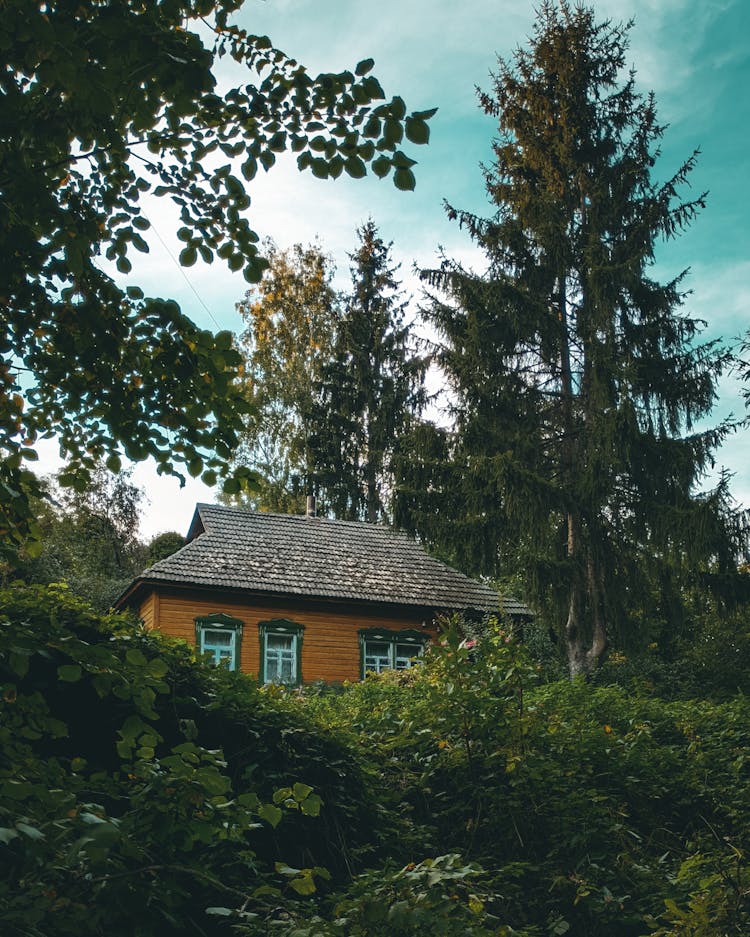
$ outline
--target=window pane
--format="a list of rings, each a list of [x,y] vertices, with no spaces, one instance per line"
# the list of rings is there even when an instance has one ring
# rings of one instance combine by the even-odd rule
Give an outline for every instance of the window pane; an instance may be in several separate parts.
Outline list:
[[[421,655],[422,649],[420,645],[416,644],[401,644],[397,643],[395,647],[395,668],[399,670],[409,669],[415,661],[411,660]]]
[[[209,644],[213,647],[230,647],[233,642],[233,633],[225,631],[204,630],[204,643]]]
[[[378,673],[391,668],[391,646],[390,642],[365,641],[365,647],[364,664],[366,672],[373,672]]]
[[[278,683],[291,684],[296,682],[297,678],[296,658],[297,654],[297,637],[292,635],[266,634],[265,643],[265,682],[270,683]]]
[[[222,665],[226,666],[231,670],[236,669],[235,651],[236,641],[236,632],[232,630],[216,630],[202,627],[200,634],[200,649],[201,653],[208,655],[210,662],[217,666]]]

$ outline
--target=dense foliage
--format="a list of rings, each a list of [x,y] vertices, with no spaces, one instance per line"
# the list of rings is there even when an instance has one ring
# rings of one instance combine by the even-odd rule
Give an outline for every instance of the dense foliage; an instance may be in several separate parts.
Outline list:
[[[352,686],[293,693],[192,662],[188,648],[140,630],[121,616],[101,618],[62,588],[23,587],[0,594],[0,920],[9,935],[230,933],[299,937],[367,935],[517,937],[741,937],[750,926],[750,895],[744,846],[750,826],[750,703],[719,688],[723,703],[703,698],[662,700],[642,681],[623,686],[545,680],[538,664],[496,624],[472,642],[463,641],[458,622],[447,622],[443,642],[413,671],[381,675]]]
[[[282,151],[296,152],[298,167],[322,178],[390,173],[397,188],[414,188],[413,160],[401,150],[402,142],[427,143],[431,112],[408,113],[400,96],[387,100],[368,59],[351,70],[311,77],[303,66],[273,46],[269,39],[237,28],[232,19],[243,0],[50,0],[44,3],[10,0],[3,4],[0,39],[5,65],[0,76],[0,284],[0,549],[10,548],[36,529],[26,494],[35,481],[23,468],[40,436],[55,434],[69,463],[69,484],[84,486],[86,470],[104,458],[115,471],[122,453],[134,461],[154,457],[161,472],[180,473],[182,468],[211,485],[223,474],[247,405],[236,380],[240,359],[226,331],[215,335],[196,327],[169,298],[146,298],[139,287],[113,278],[115,268],[124,277],[131,272],[133,252],[148,252],[148,197],[169,198],[180,211],[181,265],[218,261],[255,283],[265,267],[247,213],[251,201],[245,189],[261,167],[269,171]],[[219,96],[216,73],[220,57],[237,68],[237,84]],[[239,471],[227,483],[236,492],[247,473]]]
[[[684,271],[664,284],[653,278],[656,245],[679,234],[704,204],[704,195],[683,201],[696,153],[661,183],[655,168],[663,132],[652,96],[640,94],[626,65],[628,28],[596,20],[593,9],[556,2],[542,3],[530,41],[509,62],[500,60],[492,91],[480,94],[481,108],[498,122],[493,162],[484,173],[493,215],[487,218],[449,207],[449,216],[457,219],[486,257],[486,276],[450,260],[422,275],[437,291],[427,313],[440,337],[436,356],[451,389],[452,426],[443,430],[423,428],[404,464],[399,519],[468,568],[493,575],[504,568],[521,571],[534,606],[546,609],[560,636],[572,674],[593,672],[613,641],[627,640],[639,615],[648,622],[669,599],[677,607],[679,591],[671,586],[685,570],[718,572],[725,586],[748,543],[746,526],[733,510],[726,476],[711,493],[698,494],[717,446],[731,429],[728,424],[705,428],[729,354],[721,345],[700,343],[701,323],[685,310]]]
[[[170,196],[181,208],[182,265],[218,258],[256,282],[266,269],[247,219],[244,184],[288,147],[318,177],[393,173],[399,189],[415,184],[401,138],[426,143],[430,111],[408,115],[400,97],[386,103],[368,59],[351,72],[313,78],[269,42],[230,25],[241,0],[54,0],[41,4],[9,0],[0,27],[8,67],[0,76],[0,548],[28,580],[66,579],[72,586],[13,584],[0,591],[0,930],[11,937],[179,937],[184,934],[298,937],[742,937],[750,931],[750,892],[745,844],[750,832],[750,634],[746,604],[727,611],[701,585],[736,583],[733,565],[744,532],[727,511],[725,478],[715,493],[696,500],[693,487],[726,429],[690,430],[708,412],[726,355],[695,343],[699,324],[681,312],[681,276],[663,286],[649,277],[656,239],[676,233],[703,203],[678,201],[692,158],[663,186],[650,179],[660,136],[653,103],[621,75],[627,30],[594,22],[592,11],[544,2],[530,49],[503,64],[483,106],[501,125],[487,187],[498,214],[488,221],[453,211],[490,258],[489,280],[448,262],[429,278],[446,292],[431,312],[444,337],[441,360],[455,390],[456,432],[417,428],[421,459],[405,458],[403,497],[420,490],[431,501],[401,505],[426,538],[485,572],[511,557],[558,616],[571,672],[592,669],[620,628],[654,638],[633,657],[617,650],[589,681],[560,679],[554,641],[536,621],[524,647],[496,621],[470,632],[455,619],[418,667],[349,686],[288,691],[196,662],[188,647],[146,631],[126,616],[100,614],[73,590],[102,605],[141,553],[134,536],[138,494],[122,476],[110,483],[97,466],[153,456],[162,472],[187,471],[213,484],[225,468],[248,409],[262,407],[260,370],[240,387],[241,357],[228,334],[201,332],[174,305],[113,280],[105,260],[127,276],[133,251],[147,251],[145,195]],[[288,412],[324,404],[341,419],[330,491],[352,465],[340,512],[375,518],[385,502],[371,478],[387,475],[391,437],[405,426],[378,406],[417,413],[422,361],[399,373],[408,345],[387,248],[371,224],[362,229],[347,309],[318,328],[305,304],[287,302],[297,260],[325,319],[336,305],[321,252],[274,253],[256,323],[268,338],[266,372],[304,392],[302,402],[283,400],[274,445],[301,454],[269,479],[268,497],[288,497],[293,472],[313,478],[306,428]],[[72,463],[60,480],[74,491],[34,505],[41,488],[23,467],[40,435],[56,433]],[[227,54],[252,75],[223,98],[215,94],[215,60]],[[152,561],[181,545],[171,533],[151,544]],[[241,464],[225,488],[230,497],[256,468]],[[17,547],[29,531],[45,536],[18,564]]]
[[[389,855],[396,866],[363,894],[357,891],[341,896],[324,933],[348,933],[336,920],[362,921],[351,913],[352,897],[360,894],[356,912],[374,923],[352,933],[385,934],[390,919],[393,933],[420,934],[419,924],[401,925],[427,901],[435,912],[435,933],[472,933],[462,914],[470,909],[475,933],[609,937],[645,935],[712,937],[745,933],[750,923],[750,901],[744,845],[750,820],[750,777],[746,760],[750,709],[744,695],[721,704],[699,699],[666,702],[642,690],[564,681],[543,684],[527,654],[502,632],[467,648],[451,630],[424,668],[402,675],[391,674],[353,687],[342,697],[322,697],[313,703],[326,721],[369,749],[400,830]],[[414,877],[407,895],[396,867],[447,853],[462,856],[463,888],[440,878]],[[283,933],[312,935],[318,931],[301,927]],[[429,886],[446,888],[443,905]]]
[[[223,909],[207,917],[206,910],[244,907],[245,915],[310,892],[317,876],[341,878],[356,862],[372,829],[372,808],[361,793],[363,780],[355,758],[299,710],[254,687],[249,680],[193,663],[188,648],[140,631],[123,616],[100,617],[63,587],[22,587],[0,592],[0,919],[3,935],[123,934],[156,935],[222,932]]]
[[[74,594],[87,600],[99,611],[106,611],[127,585],[148,564],[147,549],[139,540],[139,518],[144,492],[132,483],[128,472],[113,474],[98,466],[92,473],[87,487],[80,491],[62,487],[54,476],[41,480],[42,496],[32,502],[41,536],[30,556],[24,549],[12,566],[4,569],[5,578],[18,578],[30,583],[67,583]]]

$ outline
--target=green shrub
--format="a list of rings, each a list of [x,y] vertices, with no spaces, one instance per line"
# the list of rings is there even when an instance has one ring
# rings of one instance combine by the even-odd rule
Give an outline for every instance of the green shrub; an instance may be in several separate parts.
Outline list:
[[[222,914],[206,915],[206,908],[246,907],[246,914],[279,896],[305,893],[322,874],[309,871],[321,854],[335,867],[346,868],[348,839],[333,832],[357,807],[356,760],[289,700],[275,699],[248,681],[196,663],[186,646],[143,631],[125,616],[99,616],[64,587],[19,587],[0,593],[0,867],[0,915],[4,934],[119,934],[160,935],[223,932],[227,923]],[[282,875],[275,866],[293,853],[305,859],[297,875]],[[305,773],[323,782],[319,791],[305,780]]]

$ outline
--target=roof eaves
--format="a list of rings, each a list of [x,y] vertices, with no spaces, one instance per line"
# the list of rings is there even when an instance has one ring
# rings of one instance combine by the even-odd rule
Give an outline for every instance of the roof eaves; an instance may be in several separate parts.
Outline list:
[[[119,611],[124,608],[128,600],[132,598],[139,590],[143,586],[147,585],[147,579],[143,574],[132,581],[115,599],[112,603],[112,609]]]

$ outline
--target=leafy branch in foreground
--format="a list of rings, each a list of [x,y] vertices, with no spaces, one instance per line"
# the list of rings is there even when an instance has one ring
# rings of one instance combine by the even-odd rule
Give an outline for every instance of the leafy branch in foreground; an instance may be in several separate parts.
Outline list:
[[[285,149],[296,153],[298,166],[320,177],[389,175],[399,189],[414,188],[413,161],[402,149],[403,143],[426,144],[433,111],[409,112],[400,96],[387,100],[368,59],[351,71],[310,76],[304,67],[274,47],[270,40],[232,25],[241,0],[126,0],[117,4],[56,0],[40,5],[12,0],[4,5],[0,42],[7,60],[0,81],[4,105],[0,126],[0,522],[4,545],[21,542],[34,528],[26,495],[34,481],[24,469],[38,439],[54,435],[70,465],[69,484],[83,487],[87,471],[100,459],[116,472],[122,454],[135,461],[153,457],[160,472],[180,474],[180,467],[211,485],[228,472],[226,461],[235,445],[246,405],[235,380],[242,361],[225,332],[215,336],[196,327],[170,299],[145,298],[140,287],[113,280],[112,264],[123,277],[131,272],[133,252],[148,252],[150,197],[167,198],[179,209],[182,265],[218,260],[255,283],[266,266],[246,214],[251,202],[245,188],[261,167],[267,172]],[[224,56],[241,68],[241,81],[225,93],[218,93],[217,67]],[[240,468],[228,482],[234,490],[251,476]]]

